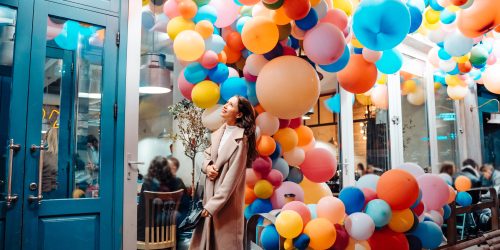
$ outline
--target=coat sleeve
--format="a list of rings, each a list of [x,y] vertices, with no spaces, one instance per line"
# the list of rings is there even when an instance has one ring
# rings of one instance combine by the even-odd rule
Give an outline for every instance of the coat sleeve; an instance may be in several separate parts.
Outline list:
[[[247,154],[247,146],[246,139],[244,139],[239,142],[238,148],[233,159],[234,159],[229,166],[226,174],[221,184],[217,190],[214,194],[213,197],[208,200],[204,207],[211,215],[215,214],[225,205],[228,200],[233,194],[238,184],[245,176],[246,171],[245,170],[246,166]]]
[[[211,159],[211,146],[209,146],[204,152],[204,160],[203,164],[201,168],[202,173],[206,174],[207,172],[207,167],[211,164],[213,164],[213,161]]]

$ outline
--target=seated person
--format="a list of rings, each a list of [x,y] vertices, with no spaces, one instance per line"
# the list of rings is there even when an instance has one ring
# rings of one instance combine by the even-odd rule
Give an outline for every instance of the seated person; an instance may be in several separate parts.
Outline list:
[[[486,164],[482,166],[481,165],[480,171],[482,175],[481,178],[481,186],[484,187],[494,187],[497,192],[499,191],[500,183],[500,171],[496,170],[491,164]]]
[[[180,163],[178,159],[172,156],[167,157],[167,158],[170,169],[179,186],[179,189],[184,189],[184,193],[181,199],[181,202],[179,208],[179,213],[176,222],[178,226],[182,221],[186,217],[189,210],[190,200],[190,198],[185,185],[181,178],[177,177],[177,172],[180,166]]]

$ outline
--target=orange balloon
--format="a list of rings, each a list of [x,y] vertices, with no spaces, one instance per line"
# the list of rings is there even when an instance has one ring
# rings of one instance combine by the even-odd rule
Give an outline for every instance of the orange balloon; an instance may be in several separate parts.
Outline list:
[[[244,49],[245,47],[242,41],[241,35],[237,32],[235,31],[233,31],[229,33],[226,38],[226,43],[229,48],[236,51],[240,51]]]
[[[400,71],[400,75],[402,76],[405,81],[410,79],[414,76],[412,74],[404,71]]]
[[[308,0],[286,0],[283,5],[286,15],[290,18],[294,20],[298,20],[302,19],[307,16],[311,7],[310,1]]]
[[[105,29],[100,29],[102,30],[99,30],[95,33],[97,33],[97,38],[98,36],[99,40],[104,41],[105,37]]]
[[[298,138],[297,134],[294,129],[288,128],[284,128],[279,130],[273,136],[276,141],[281,145],[283,152],[287,152],[291,150],[297,146],[298,142]]]
[[[221,52],[218,56],[218,61],[224,64],[227,62],[227,56],[225,52],[226,51],[221,51]]]
[[[198,8],[195,2],[194,2],[190,0],[184,0],[178,4],[178,8],[180,15],[186,19],[190,19],[194,18],[197,12]]]
[[[500,23],[500,1],[484,0],[474,0],[473,4],[469,8],[462,10],[458,11],[457,26],[461,32],[461,33],[468,37],[473,38],[480,36],[484,34],[497,27]]]
[[[468,177],[464,176],[458,176],[455,180],[455,182],[454,182],[456,190],[460,192],[464,192],[470,190],[472,186],[472,182],[471,181]]]
[[[359,94],[364,93],[371,89],[375,83],[377,79],[377,69],[375,64],[366,61],[361,54],[355,54],[351,56],[351,57],[346,67],[337,74],[337,78],[341,86],[348,91],[352,93]]]
[[[302,125],[297,128],[295,128],[295,132],[297,133],[298,139],[298,146],[302,147],[307,145],[311,143],[311,142],[314,138],[314,135],[312,129],[306,126]]]
[[[258,143],[257,148],[258,153],[263,156],[268,156],[272,154],[275,151],[276,147],[276,143],[272,137],[266,135],[262,135]]]
[[[287,24],[291,22],[291,19],[287,16],[283,7],[280,8],[276,10],[273,10],[271,16],[273,20],[276,25],[283,25]]]
[[[279,37],[279,31],[276,25],[270,18],[259,16],[253,18],[246,22],[241,33],[241,36],[244,46],[250,51],[257,54],[263,54],[268,52],[272,50],[276,45],[278,41]]]
[[[254,108],[257,113],[260,114],[266,111],[264,109],[260,104],[254,107]]]
[[[453,202],[454,200],[455,202],[456,194],[456,193],[454,189],[450,186],[448,186],[449,188],[449,197],[447,203],[449,204]]]
[[[500,25],[495,28],[495,32],[496,32],[500,33]]]
[[[226,53],[227,59],[227,63],[231,64],[234,63],[238,62],[241,57],[241,52],[239,51],[235,51],[226,46],[225,48],[224,46],[224,52]]]
[[[258,198],[256,196],[253,189],[248,187],[249,186],[245,186],[245,204],[250,204]]]
[[[463,73],[467,73],[471,71],[472,67],[471,63],[468,61],[464,62],[466,63],[459,63],[458,65],[459,71]]]
[[[419,187],[417,182],[415,178],[411,174],[406,171],[399,169],[393,169],[384,173],[380,178],[377,185],[377,192],[378,198],[383,200],[387,202],[393,210],[401,210],[406,209],[412,206],[418,198],[419,194]]]
[[[206,20],[201,20],[203,21],[198,22],[195,27],[195,31],[196,31],[205,39],[209,38],[213,33],[214,32],[214,28],[213,24]]]

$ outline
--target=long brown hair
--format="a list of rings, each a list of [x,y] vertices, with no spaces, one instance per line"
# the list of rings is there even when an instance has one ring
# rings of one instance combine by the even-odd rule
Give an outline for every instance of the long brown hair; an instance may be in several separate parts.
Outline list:
[[[237,126],[244,129],[244,134],[247,139],[248,143],[248,147],[247,160],[246,167],[250,167],[252,163],[257,157],[256,142],[256,133],[255,135],[256,127],[256,122],[255,124],[256,116],[255,111],[253,107],[249,101],[244,97],[240,96],[236,96],[238,100],[238,109],[242,114],[241,118],[237,118],[236,122]]]

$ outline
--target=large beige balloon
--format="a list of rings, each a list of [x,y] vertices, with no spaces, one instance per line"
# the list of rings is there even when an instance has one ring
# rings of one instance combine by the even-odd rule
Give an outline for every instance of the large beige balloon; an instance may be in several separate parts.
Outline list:
[[[483,79],[483,83],[487,90],[491,92],[496,94],[500,94],[500,64],[495,64],[488,67],[487,68],[483,74],[482,79]]]
[[[449,97],[454,100],[460,100],[464,98],[467,94],[468,93],[468,89],[467,87],[459,86],[448,86],[447,91]]]
[[[371,96],[371,100],[374,106],[375,106],[380,109],[384,109],[384,110],[388,109],[388,90],[387,85],[383,84],[378,84],[372,89]]]
[[[256,92],[260,103],[266,111],[282,119],[291,119],[300,117],[312,108],[319,98],[320,90],[320,85],[318,76],[314,68],[305,60],[295,56],[281,56],[267,63],[260,72],[256,85]]]
[[[221,116],[221,112],[223,107],[223,105],[216,105],[212,107],[204,110],[202,114],[202,122],[204,126],[212,131],[214,131],[224,124],[224,120]]]
[[[417,87],[415,91],[416,92],[410,93],[407,96],[407,98],[408,102],[416,106],[419,106],[425,103],[425,93],[422,87]]]

